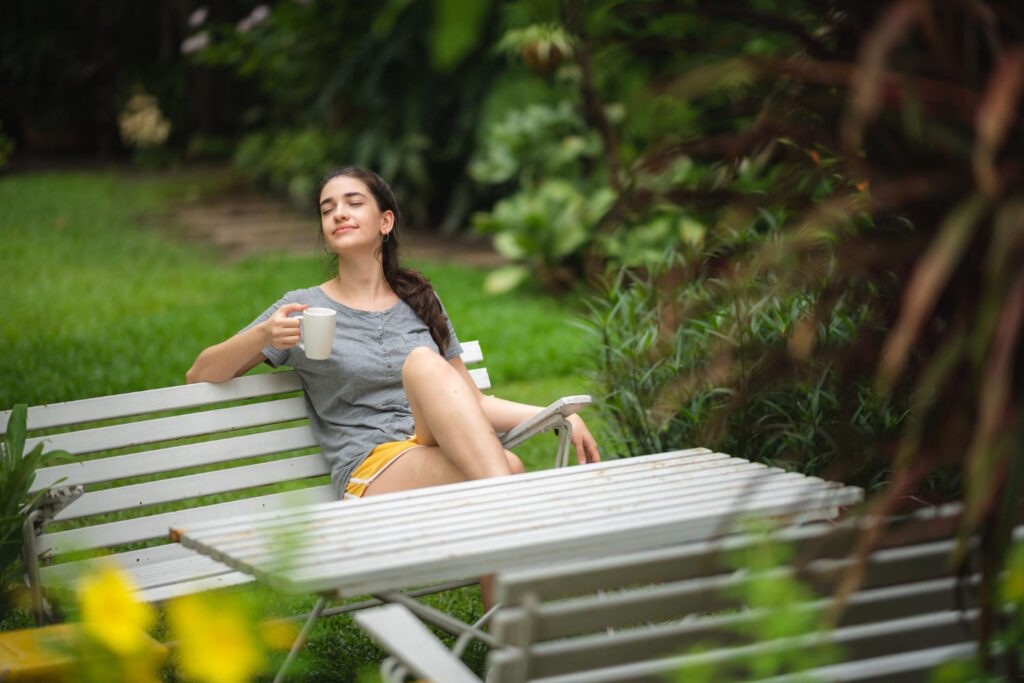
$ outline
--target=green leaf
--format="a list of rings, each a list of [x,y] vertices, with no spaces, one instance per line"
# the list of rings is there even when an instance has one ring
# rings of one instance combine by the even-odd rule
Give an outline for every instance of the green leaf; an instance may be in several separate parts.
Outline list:
[[[21,457],[23,452],[26,433],[27,417],[27,404],[18,404],[13,407],[11,412],[7,429],[6,440],[7,450],[5,462],[5,467],[9,458],[11,463]]]
[[[495,295],[505,293],[514,289],[524,282],[529,277],[529,271],[526,267],[513,265],[500,268],[489,274],[485,281],[484,286],[485,291],[489,294]]]
[[[434,0],[435,18],[431,55],[434,66],[443,71],[450,70],[459,64],[479,42],[484,24],[490,9],[490,3],[485,0]]]

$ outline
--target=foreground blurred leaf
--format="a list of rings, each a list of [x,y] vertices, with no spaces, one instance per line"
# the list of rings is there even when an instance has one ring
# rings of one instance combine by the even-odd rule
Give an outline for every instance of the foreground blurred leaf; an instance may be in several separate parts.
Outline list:
[[[984,197],[976,195],[960,205],[942,224],[937,235],[915,267],[912,277],[905,287],[903,303],[899,319],[887,338],[882,353],[879,374],[883,387],[892,388],[905,367],[908,355],[920,332],[962,255],[977,224],[988,205]]]

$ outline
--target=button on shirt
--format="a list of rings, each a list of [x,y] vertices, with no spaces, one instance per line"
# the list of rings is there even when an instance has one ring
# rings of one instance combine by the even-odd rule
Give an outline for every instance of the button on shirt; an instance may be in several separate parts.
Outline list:
[[[332,483],[340,497],[352,472],[378,444],[403,440],[414,434],[414,420],[402,383],[402,367],[409,352],[420,345],[438,351],[427,326],[403,299],[384,312],[366,311],[350,308],[332,299],[318,286],[289,292],[255,319],[246,329],[266,320],[280,307],[289,303],[300,303],[337,311],[335,335],[330,357],[325,360],[309,360],[298,346],[283,350],[269,346],[262,350],[272,367],[287,365],[296,370],[302,382],[313,432],[331,469]],[[461,355],[462,349],[445,311],[450,337],[444,357],[449,360]]]

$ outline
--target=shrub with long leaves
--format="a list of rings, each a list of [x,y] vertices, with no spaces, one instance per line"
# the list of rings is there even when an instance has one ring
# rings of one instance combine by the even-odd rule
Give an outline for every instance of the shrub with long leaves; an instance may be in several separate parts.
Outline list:
[[[0,446],[0,617],[6,609],[13,582],[20,573],[23,542],[23,526],[28,514],[42,499],[49,489],[45,488],[30,494],[35,472],[44,455],[43,444],[38,442],[28,453],[24,452],[26,438],[27,408],[26,404],[16,404],[11,411],[4,441]],[[62,451],[53,451],[48,454],[67,455]]]

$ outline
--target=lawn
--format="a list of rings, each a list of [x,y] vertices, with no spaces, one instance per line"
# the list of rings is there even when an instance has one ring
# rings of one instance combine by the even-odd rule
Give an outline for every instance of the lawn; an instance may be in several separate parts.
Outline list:
[[[31,174],[0,179],[0,270],[3,274],[5,310],[0,319],[0,336],[6,352],[0,359],[0,410],[21,402],[31,405],[179,384],[199,350],[234,333],[288,290],[312,285],[325,280],[325,264],[321,256],[269,254],[230,264],[208,245],[184,243],[177,238],[172,209],[179,202],[203,201],[226,186],[217,173],[138,175],[125,172]],[[424,262],[410,264],[427,274],[441,295],[460,339],[480,339],[496,393],[506,398],[544,404],[561,395],[588,392],[584,369],[592,344],[571,323],[582,310],[576,298],[555,299],[537,291],[494,296],[483,293],[484,270],[467,266]],[[357,680],[359,669],[374,666],[382,655],[345,617],[322,620],[304,654],[303,669],[307,680]],[[555,438],[541,437],[518,450],[529,470],[551,466]],[[434,600],[467,618],[478,608],[478,590],[468,589]],[[270,613],[289,612],[308,602],[260,593],[261,608]],[[479,666],[481,655],[478,651],[470,657]]]

